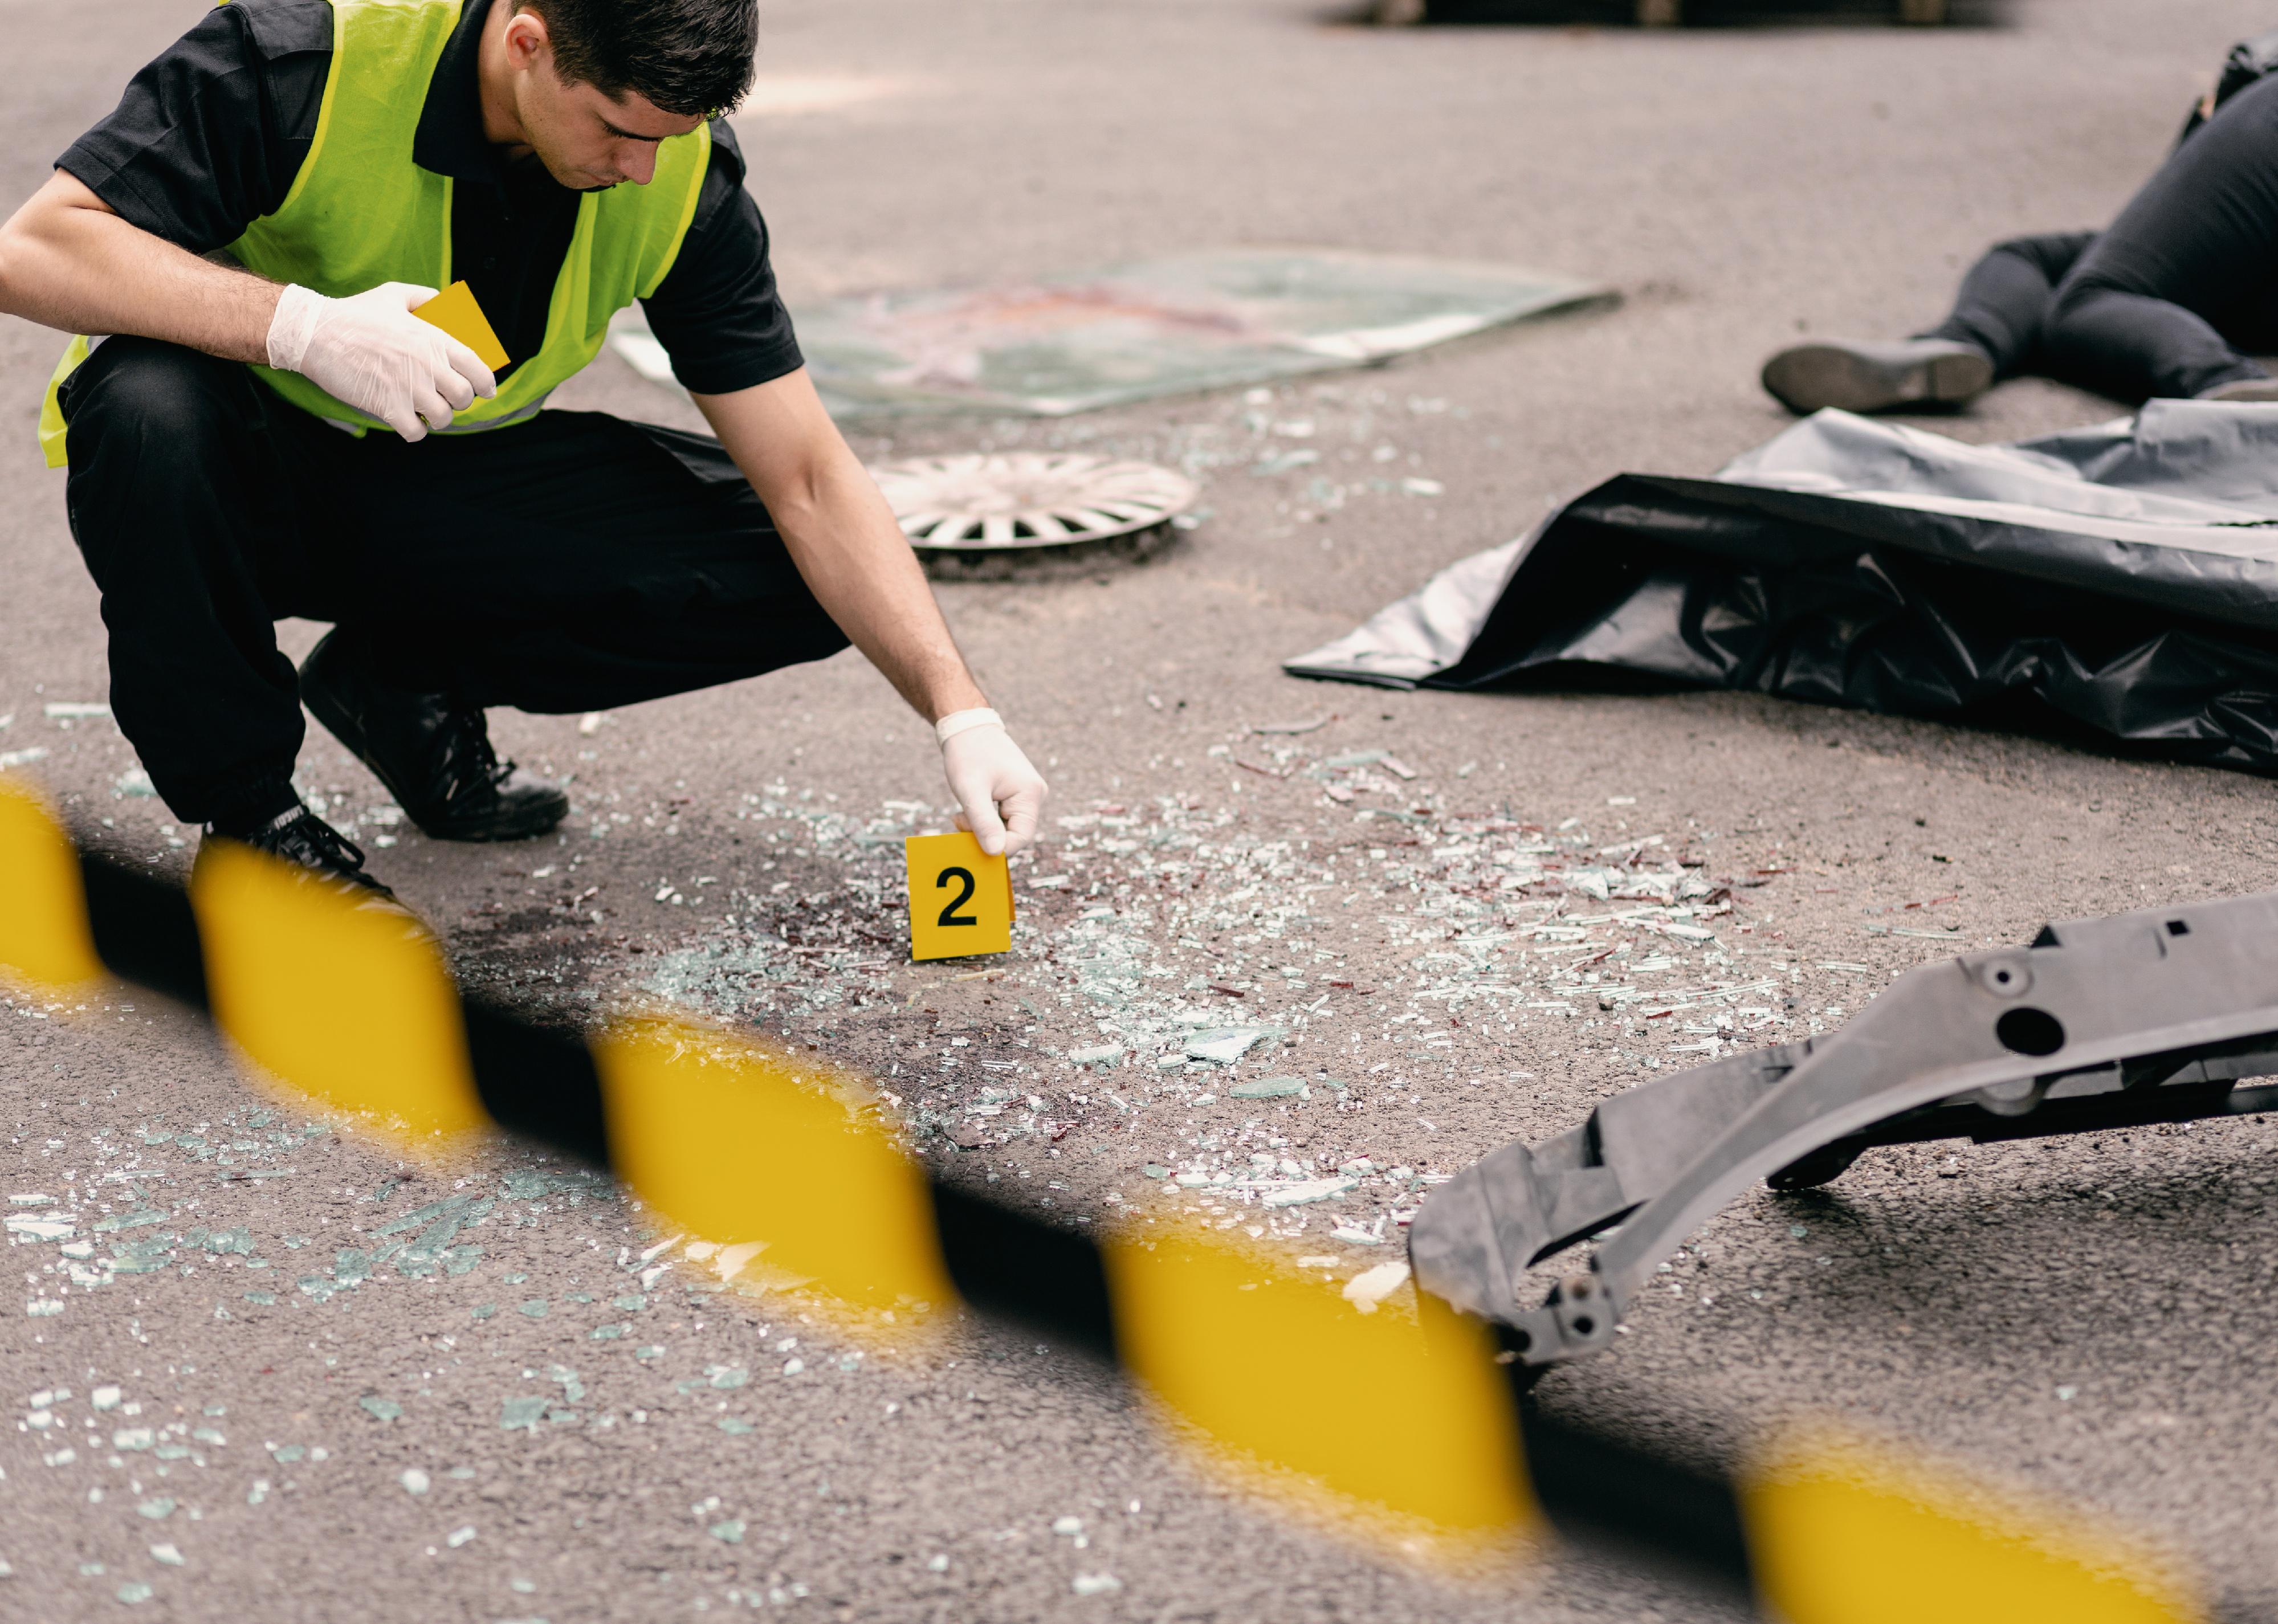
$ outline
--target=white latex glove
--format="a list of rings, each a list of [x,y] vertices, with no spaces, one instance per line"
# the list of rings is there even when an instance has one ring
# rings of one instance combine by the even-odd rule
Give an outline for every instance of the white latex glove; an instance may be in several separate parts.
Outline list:
[[[944,717],[937,724],[947,782],[961,810],[955,820],[958,827],[973,833],[985,853],[1009,856],[1033,842],[1048,791],[1044,782],[992,711],[967,711]]]
[[[300,373],[339,400],[386,423],[408,442],[420,441],[432,427],[448,425],[453,413],[497,392],[493,375],[467,346],[409,312],[436,295],[436,289],[392,281],[345,299],[328,298],[299,285],[287,286],[281,294],[267,337],[268,362],[274,368]]]

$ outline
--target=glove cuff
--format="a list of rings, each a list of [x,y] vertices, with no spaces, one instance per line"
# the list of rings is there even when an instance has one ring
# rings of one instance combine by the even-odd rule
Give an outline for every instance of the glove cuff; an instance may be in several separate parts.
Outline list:
[[[274,369],[297,372],[301,369],[324,306],[331,301],[309,288],[296,284],[287,286],[281,292],[267,335],[266,347],[269,364]]]
[[[999,713],[990,708],[975,708],[951,713],[941,718],[935,724],[937,743],[943,745],[959,734],[984,727],[1005,728]]]

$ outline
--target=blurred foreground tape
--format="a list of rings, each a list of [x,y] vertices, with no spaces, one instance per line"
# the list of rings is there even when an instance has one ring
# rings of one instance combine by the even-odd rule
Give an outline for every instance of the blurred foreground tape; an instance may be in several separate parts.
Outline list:
[[[1484,1329],[1422,1296],[1416,1321],[1391,1312],[1365,1317],[1322,1282],[1275,1272],[1264,1259],[1242,1254],[1223,1243],[1127,1235],[1106,1244],[1105,1259],[1122,1362],[1169,1407],[1219,1444],[1262,1463],[1303,1475],[1361,1506],[1425,1522],[1444,1535],[1511,1535],[1538,1522],[1525,1486],[1511,1400]]]
[[[1804,1438],[1745,1483],[1557,1418],[1540,1417],[1522,1435],[1517,1399],[1484,1329],[1419,1292],[1416,1313],[1361,1314],[1328,1285],[1227,1243],[1131,1223],[1106,1243],[929,1172],[903,1150],[866,1086],[824,1066],[675,1018],[621,1018],[580,1040],[458,992],[432,936],[403,912],[226,841],[201,848],[189,896],[139,865],[78,852],[37,798],[0,782],[0,972],[50,995],[114,974],[211,1010],[238,1048],[266,1079],[335,1109],[372,1113],[425,1137],[499,1124],[614,1171],[670,1221],[718,1244],[761,1247],[764,1267],[861,1310],[954,1306],[966,1294],[1023,1330],[1107,1352],[1225,1459],[1303,1505],[1326,1496],[1380,1524],[1509,1549],[1553,1523],[1578,1537],[1646,1549],[1794,1624],[2184,1624],[2205,1615],[2127,1543],[2057,1513],[2019,1513],[1972,1490],[1840,1439]]]
[[[595,1040],[612,1163],[620,1177],[674,1223],[717,1243],[764,1241],[763,1263],[804,1277],[841,1300],[871,1308],[950,1304],[957,1300],[944,1269],[924,1175],[863,1109],[852,1089],[812,1062],[787,1062],[740,1041],[678,1022],[646,1018],[616,1024]]]
[[[477,1094],[455,985],[433,938],[407,913],[319,879],[306,870],[233,842],[213,841],[201,846],[191,886],[213,1014],[236,1048],[274,1084],[290,1086],[335,1109],[396,1118],[414,1134],[458,1133],[487,1126],[489,1118]]]
[[[103,979],[105,972],[95,949],[76,853],[58,822],[27,786],[0,777],[0,969],[34,990],[52,996]]]
[[[2099,1538],[2093,1521],[2018,1510],[1862,1444],[1820,1434],[1785,1449],[1742,1494],[1759,1590],[1770,1611],[1790,1624],[2182,1624],[2204,1616],[2198,1605],[2132,1555],[2123,1538]]]

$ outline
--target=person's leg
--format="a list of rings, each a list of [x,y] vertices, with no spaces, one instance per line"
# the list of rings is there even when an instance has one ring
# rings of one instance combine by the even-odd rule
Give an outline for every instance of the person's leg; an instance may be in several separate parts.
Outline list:
[[[1952,310],[1939,324],[1914,337],[1969,344],[1986,353],[1997,381],[2030,370],[2037,360],[2042,332],[2058,287],[2096,238],[2095,233],[2068,233],[2022,237],[2000,243],[1983,255],[1964,277]]]
[[[2278,290],[2278,77],[2244,89],[2174,154],[2090,248],[2060,287],[2043,334],[2043,356],[2050,371],[2118,399],[2190,398],[2264,377],[2263,370],[2240,353],[2236,338],[2268,332],[2267,305]]]
[[[459,695],[472,704],[557,713],[594,710],[718,684],[837,652],[848,642],[808,591],[760,500],[715,440],[593,413],[548,411],[527,424],[408,446],[371,436],[356,457],[375,557],[358,568],[363,602],[341,621],[374,642],[390,680]]]
[[[835,652],[847,642],[805,587],[759,500],[715,441],[593,414],[548,411],[530,423],[477,435],[436,437],[413,446],[372,435],[355,449],[353,487],[366,521],[367,549],[334,555],[338,580],[327,589],[337,628],[302,667],[302,691],[312,712],[380,774],[423,829],[452,839],[515,839],[552,826],[567,805],[558,790],[496,761],[488,746],[481,710],[498,704],[550,713],[600,709],[720,683]]]
[[[67,507],[72,530],[99,590],[109,637],[112,713],[168,807],[183,821],[247,827],[297,805],[289,781],[303,730],[294,669],[274,642],[273,618],[290,612],[292,538],[298,527],[299,475],[317,450],[310,437],[335,432],[276,400],[244,366],[154,339],[111,338],[67,380],[60,398],[68,429]]]
[[[2083,232],[2016,238],[1991,248],[1965,276],[1952,312],[1938,326],[1902,340],[1824,339],[1782,349],[1767,362],[1761,377],[1766,390],[1799,414],[1830,408],[1864,412],[1912,405],[1960,406],[1998,381],[2031,368],[2056,286],[2095,235]]]

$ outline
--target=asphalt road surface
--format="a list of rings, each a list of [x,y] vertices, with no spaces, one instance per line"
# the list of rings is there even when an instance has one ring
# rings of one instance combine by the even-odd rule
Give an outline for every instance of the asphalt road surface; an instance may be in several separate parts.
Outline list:
[[[565,829],[525,849],[428,843],[320,732],[300,770],[478,985],[572,1012],[665,994],[876,1072],[905,1102],[920,1155],[1060,1216],[1242,1230],[1337,1281],[1388,1259],[1429,1180],[1658,1071],[1840,1023],[1901,967],[2075,917],[2268,886],[2270,787],[2242,775],[2118,761],[2043,741],[1731,697],[1397,695],[1290,681],[1276,666],[1617,469],[1703,473],[1781,426],[1754,368],[1797,332],[1900,333],[1934,316],[1968,257],[2002,234],[2100,223],[2152,167],[2227,44],[2270,20],[2249,0],[2030,0],[1933,32],[1807,16],[1657,34],[1572,23],[1372,31],[1283,0],[769,4],[759,98],[739,123],[791,302],[1238,243],[1326,245],[1511,262],[1607,281],[1624,301],[1296,387],[1128,408],[1063,423],[948,423],[860,440],[864,454],[1067,444],[1188,464],[1209,516],[1155,561],[943,592],[986,685],[1056,788],[1048,840],[1017,865],[1021,934],[998,966],[909,965],[898,948],[898,835],[941,823],[945,795],[927,733],[853,656],[598,719],[494,716],[509,751],[576,781]],[[1179,1452],[1129,1390],[1074,1357],[982,1325],[860,1347],[739,1259],[696,1256],[601,1183],[508,1142],[435,1166],[250,1092],[189,1020],[130,994],[80,1010],[5,1010],[4,1176],[11,1242],[30,1306],[0,1340],[0,1618],[647,1620],[753,1609],[787,1618],[1266,1620],[1723,1617],[1679,1583],[1576,1555],[1452,1579],[1248,1498]],[[2273,1128],[2253,1120],[2010,1147],[1883,1150],[1823,1193],[1747,1197],[1708,1226],[1608,1356],[1553,1375],[1540,1399],[1707,1460],[1730,1458],[1784,1418],[1823,1414],[2140,1532],[2235,1599],[2278,1605],[2271,1518]],[[178,871],[192,854],[107,720],[46,712],[105,698],[103,630],[32,428],[57,338],[0,323],[0,738],[106,846]],[[18,199],[199,4],[7,4],[0,194]],[[1549,889],[1499,886],[1518,845],[1730,885],[1708,941],[1598,924],[1565,956],[1529,931]],[[1932,428],[1988,441],[2108,416],[2110,402],[2023,382]],[[1197,1025],[1274,1028],[1233,1073],[1305,1079],[1306,1096],[1245,1101],[1173,1056]],[[604,357],[560,402],[684,423],[687,403]],[[1355,1180],[1332,1200],[1268,1210],[1230,1186],[1148,1176],[1148,1171]],[[1326,464],[1257,475],[1260,456],[1302,443]],[[1439,494],[1377,489],[1379,454]],[[1483,972],[1524,996],[1451,997]]]

